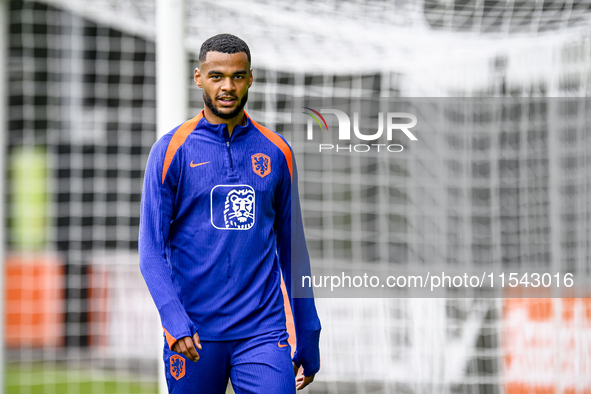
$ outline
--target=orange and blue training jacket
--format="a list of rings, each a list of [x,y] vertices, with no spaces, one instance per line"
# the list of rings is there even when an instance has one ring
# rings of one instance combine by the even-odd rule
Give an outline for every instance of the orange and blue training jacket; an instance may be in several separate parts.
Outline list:
[[[142,195],[139,239],[140,269],[159,312],[166,339],[170,347],[180,338],[198,333],[202,341],[224,341],[251,337],[287,327],[280,282],[283,275],[293,312],[297,342],[294,363],[304,366],[304,374],[308,376],[319,371],[319,346],[320,324],[310,289],[296,288],[297,284],[302,284],[301,275],[310,275],[309,258],[304,236],[297,186],[297,173],[290,146],[280,135],[260,125],[246,115],[246,126],[236,125],[230,138],[226,124],[210,124],[202,113],[172,130],[155,143],[148,158]]]

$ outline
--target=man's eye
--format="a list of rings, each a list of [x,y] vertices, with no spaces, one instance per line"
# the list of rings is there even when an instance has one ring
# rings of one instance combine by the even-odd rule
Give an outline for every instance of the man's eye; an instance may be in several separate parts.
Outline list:
[[[242,79],[245,77],[242,75],[238,75],[234,77],[237,79]]]
[[[219,79],[222,78],[218,75],[214,75],[210,78],[215,79]]]

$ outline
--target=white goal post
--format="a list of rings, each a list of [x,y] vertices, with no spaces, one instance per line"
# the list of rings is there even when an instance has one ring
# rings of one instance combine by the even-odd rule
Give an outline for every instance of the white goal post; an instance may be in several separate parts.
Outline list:
[[[157,99],[156,103],[157,123],[157,138],[161,137],[176,125],[186,120],[188,111],[187,58],[185,43],[185,25],[184,0],[156,0],[156,89]],[[164,364],[161,351],[156,356],[159,361],[159,393],[164,394],[168,392],[164,370]],[[155,328],[161,332],[163,328],[159,327]]]

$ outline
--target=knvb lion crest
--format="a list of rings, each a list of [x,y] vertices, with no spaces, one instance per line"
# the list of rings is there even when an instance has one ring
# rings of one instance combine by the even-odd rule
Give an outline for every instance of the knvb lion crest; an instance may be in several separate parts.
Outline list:
[[[254,191],[250,188],[246,188],[242,189],[234,189],[229,192],[226,198],[224,209],[224,219],[225,227],[229,229],[237,229],[246,230],[251,228],[254,223],[254,210],[255,196]]]
[[[262,153],[258,153],[251,156],[252,160],[252,168],[254,172],[262,178],[270,174],[271,170],[271,162],[269,156]]]
[[[185,376],[185,360],[182,356],[178,355],[172,355],[170,358],[170,373],[177,381]]]

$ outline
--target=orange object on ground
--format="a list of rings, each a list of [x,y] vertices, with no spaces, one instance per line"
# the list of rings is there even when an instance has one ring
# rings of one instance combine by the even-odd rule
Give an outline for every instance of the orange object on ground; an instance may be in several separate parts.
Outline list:
[[[64,267],[56,256],[44,254],[7,255],[5,266],[5,324],[6,346],[10,348],[27,347],[53,347],[62,346],[64,341],[64,324],[65,320],[64,311]]]
[[[591,394],[591,349],[589,345],[591,338],[591,320],[587,312],[590,298],[508,298],[504,300],[502,340],[504,390],[506,394],[550,394],[554,393],[573,394],[578,393]]]

